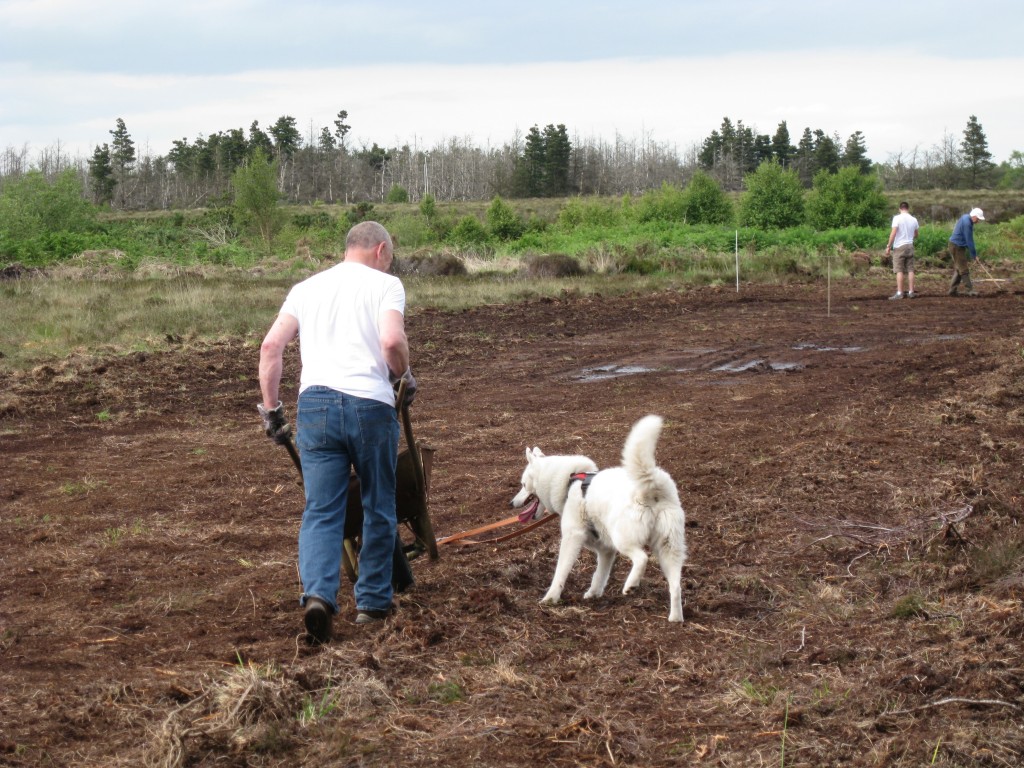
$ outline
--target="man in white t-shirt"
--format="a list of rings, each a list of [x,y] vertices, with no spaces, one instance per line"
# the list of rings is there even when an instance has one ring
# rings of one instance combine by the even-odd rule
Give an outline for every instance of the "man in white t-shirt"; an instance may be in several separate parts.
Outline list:
[[[298,335],[301,365],[296,442],[299,449],[306,499],[297,547],[306,629],[313,641],[324,643],[330,640],[333,617],[338,611],[337,599],[350,468],[354,468],[360,480],[363,524],[357,581],[355,587],[356,623],[362,624],[384,619],[393,609],[392,565],[397,527],[395,475],[399,434],[394,385],[403,378],[407,379],[407,403],[416,390],[409,365],[409,348],[404,326],[405,292],[400,280],[388,272],[393,258],[393,243],[384,226],[369,220],[352,227],[347,236],[344,261],[293,286],[261,346],[259,373],[263,402],[258,406],[268,436],[279,442],[290,434],[279,397],[284,348]]]
[[[893,270],[896,275],[897,291],[890,299],[897,300],[904,298],[915,298],[916,294],[914,290],[914,244],[918,236],[919,226],[917,219],[909,213],[909,204],[902,201],[899,205],[899,214],[893,217],[886,253],[892,255]],[[907,277],[907,292],[904,293],[904,276]]]

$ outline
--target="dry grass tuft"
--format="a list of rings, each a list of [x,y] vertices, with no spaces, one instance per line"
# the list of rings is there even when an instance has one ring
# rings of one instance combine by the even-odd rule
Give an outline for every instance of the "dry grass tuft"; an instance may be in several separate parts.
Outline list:
[[[441,253],[429,253],[413,254],[396,261],[394,271],[401,275],[440,276],[464,276],[469,273],[461,258],[455,254],[446,252]]]
[[[270,751],[293,738],[292,733],[296,728],[309,728],[331,719],[357,718],[382,707],[395,708],[395,702],[383,681],[365,669],[356,669],[336,675],[330,667],[337,660],[326,654],[316,658],[317,665],[328,665],[327,670],[315,668],[287,678],[277,667],[248,664],[234,667],[224,676],[189,702],[168,714],[151,734],[144,761],[147,768],[180,768],[194,763],[200,753],[213,749],[226,752],[251,751]],[[317,689],[307,690],[299,681],[319,680]]]
[[[577,259],[565,254],[553,254],[533,255],[526,259],[525,266],[525,274],[531,278],[558,278],[581,276],[585,271]]]

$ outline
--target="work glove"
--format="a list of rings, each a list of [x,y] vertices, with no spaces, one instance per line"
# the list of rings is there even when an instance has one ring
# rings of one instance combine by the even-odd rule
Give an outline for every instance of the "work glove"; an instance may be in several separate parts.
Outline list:
[[[417,383],[410,366],[402,376],[395,376],[389,372],[389,379],[397,394],[397,392],[403,379],[407,381],[405,397],[405,405],[412,405],[417,389]]]
[[[285,444],[291,436],[291,427],[285,419],[283,404],[279,400],[277,406],[273,409],[269,410],[264,407],[262,403],[257,405],[257,409],[263,421],[263,425],[266,433],[275,443],[281,444]]]

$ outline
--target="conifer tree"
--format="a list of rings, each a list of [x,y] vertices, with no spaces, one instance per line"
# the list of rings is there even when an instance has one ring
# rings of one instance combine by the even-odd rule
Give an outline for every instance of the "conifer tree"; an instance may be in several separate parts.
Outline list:
[[[117,168],[123,172],[134,167],[136,156],[134,142],[131,137],[122,118],[117,118],[115,130],[108,131],[112,137],[111,159]]]
[[[814,137],[809,127],[805,127],[797,146],[793,164],[802,185],[809,188],[812,184],[816,167],[814,151],[815,147]]]
[[[296,119],[290,116],[281,116],[268,131],[274,139],[277,156],[283,159],[289,158],[298,150],[302,143],[302,137],[296,126]]]
[[[348,119],[348,112],[345,110],[340,110],[337,114],[337,119],[334,120],[335,130],[334,135],[338,141],[338,146],[341,150],[343,154],[346,152],[346,137],[352,127],[344,122]]]
[[[249,130],[249,145],[250,157],[254,155],[257,150],[262,151],[265,156],[269,157],[273,155],[273,144],[268,134],[261,129],[257,120],[253,120]]]
[[[862,132],[858,130],[848,138],[843,152],[841,164],[843,167],[854,166],[858,168],[862,174],[870,173],[872,164],[868,157],[864,137]]]
[[[92,157],[88,162],[90,178],[95,202],[99,205],[111,203],[117,183],[114,173],[109,145],[105,143],[101,146],[97,145]]]
[[[964,131],[960,149],[970,188],[977,188],[986,186],[991,182],[992,171],[995,166],[988,148],[987,138],[976,116],[971,115]]]
[[[838,171],[840,164],[840,154],[838,142],[819,129],[814,132],[815,141],[814,152],[815,175],[818,171],[825,170],[831,173]]]
[[[569,177],[572,146],[564,123],[556,126],[550,124],[544,128],[543,139],[544,149],[543,174],[543,191],[545,196],[554,197],[566,196],[569,190]]]
[[[126,202],[126,184],[129,176],[135,165],[136,155],[134,143],[122,118],[117,118],[115,129],[109,131],[112,137],[110,152],[110,159],[113,171],[115,183],[120,191],[120,203],[122,208]]]
[[[791,140],[786,121],[783,121],[778,124],[777,129],[771,141],[771,148],[772,156],[783,168],[787,168],[790,164],[793,157],[796,153],[796,148],[792,146]]]

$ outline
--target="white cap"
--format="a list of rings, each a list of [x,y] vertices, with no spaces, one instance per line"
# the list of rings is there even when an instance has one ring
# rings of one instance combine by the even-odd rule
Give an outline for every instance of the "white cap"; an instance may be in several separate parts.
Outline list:
[[[976,217],[978,220],[985,221],[982,209],[978,208],[975,208],[971,210],[969,215],[972,217]]]

